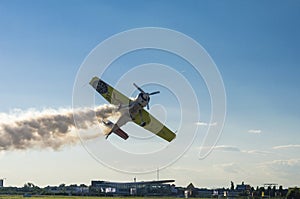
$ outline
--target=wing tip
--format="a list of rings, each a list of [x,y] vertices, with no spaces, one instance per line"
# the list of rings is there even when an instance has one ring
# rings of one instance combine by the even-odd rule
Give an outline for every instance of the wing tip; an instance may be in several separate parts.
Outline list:
[[[100,79],[96,76],[95,76],[90,80],[89,84],[95,88],[97,87],[98,82]]]
[[[174,133],[170,140],[167,140],[170,142],[176,139],[176,134]]]

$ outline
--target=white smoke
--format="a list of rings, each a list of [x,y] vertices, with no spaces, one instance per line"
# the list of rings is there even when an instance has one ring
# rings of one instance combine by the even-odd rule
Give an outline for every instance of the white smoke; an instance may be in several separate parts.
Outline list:
[[[103,105],[93,109],[90,108],[74,109],[69,108],[65,109],[46,109],[39,111],[35,109],[31,109],[24,111],[16,109],[7,113],[0,113],[0,151],[13,150],[18,149],[22,150],[30,148],[51,148],[56,150],[65,145],[75,144],[79,142],[80,140],[76,132],[77,129],[88,129],[99,124],[99,120],[105,119],[111,116],[118,115],[117,108],[116,106],[108,105]],[[100,135],[98,134],[93,136],[85,137],[85,139],[92,139]],[[76,124],[73,122],[75,117]]]

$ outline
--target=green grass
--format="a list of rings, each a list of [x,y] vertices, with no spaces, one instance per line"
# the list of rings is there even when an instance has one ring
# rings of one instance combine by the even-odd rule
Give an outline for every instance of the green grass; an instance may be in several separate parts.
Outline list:
[[[82,199],[80,198],[87,199],[160,199],[160,197],[101,197],[81,196],[40,196],[24,197],[21,195],[10,196],[6,195],[0,195],[0,199],[24,199],[28,198],[37,199]],[[174,197],[161,197],[161,199],[177,199]],[[202,198],[200,199],[204,199],[206,198]]]
[[[21,195],[16,195],[12,196],[6,195],[2,195],[4,196],[0,196],[0,199],[22,199],[26,198],[39,199],[78,199],[82,198],[87,199],[111,199],[114,197],[93,197],[83,196],[85,197],[81,196],[38,196],[24,197]],[[119,199],[121,199],[120,197]],[[122,199],[124,199],[123,197]]]
[[[80,196],[31,196],[33,197],[28,197],[26,198],[38,199],[82,199],[80,198],[87,199],[122,199],[127,199],[125,198],[132,199],[159,199],[159,197],[145,197],[147,198],[139,197],[100,197]],[[13,196],[3,195],[1,196],[0,194],[0,199],[23,199],[27,197],[23,197],[22,195]],[[174,199],[176,198],[168,197],[162,197],[160,198],[167,199]]]
[[[160,199],[160,197],[126,197],[101,197],[81,196],[40,196],[24,197],[21,195],[10,196],[6,195],[0,195],[0,199],[22,199],[26,198],[39,199],[82,199],[80,198],[87,199],[127,199],[125,198],[132,199]],[[163,199],[177,199],[174,197],[161,197]],[[202,198],[200,199],[204,199],[206,198]]]
[[[22,195],[18,195],[12,196],[4,195],[6,196],[0,196],[0,199],[22,199],[26,198],[39,199],[78,199],[82,198],[87,199],[112,199],[112,197],[90,197],[74,196],[39,196],[23,197]],[[124,199],[123,197],[122,199]]]

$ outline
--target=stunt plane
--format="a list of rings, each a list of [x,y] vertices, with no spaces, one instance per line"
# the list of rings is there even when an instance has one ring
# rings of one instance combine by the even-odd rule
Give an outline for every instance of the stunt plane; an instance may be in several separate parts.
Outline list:
[[[125,140],[129,137],[127,133],[123,131],[120,127],[126,124],[127,122],[132,121],[138,125],[162,138],[170,143],[177,135],[174,133],[148,112],[143,108],[146,107],[149,111],[149,106],[150,96],[160,93],[160,91],[156,91],[151,93],[147,93],[134,83],[133,85],[141,92],[138,95],[135,99],[131,99],[127,97],[102,80],[97,77],[93,77],[89,83],[89,84],[111,104],[119,106],[119,110],[122,114],[116,123],[114,123],[108,120],[102,120],[103,124],[111,130],[107,135],[106,138],[113,133],[114,133]]]

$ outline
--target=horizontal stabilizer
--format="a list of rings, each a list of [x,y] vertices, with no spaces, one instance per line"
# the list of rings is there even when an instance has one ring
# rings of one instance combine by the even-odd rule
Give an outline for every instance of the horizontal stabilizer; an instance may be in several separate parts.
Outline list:
[[[108,127],[112,129],[110,133],[107,134],[106,138],[108,138],[108,136],[112,133],[114,133],[125,140],[128,139],[129,135],[128,137],[128,134],[121,129],[120,128],[117,124],[115,124],[108,120],[106,121],[103,120],[102,122]]]
[[[115,132],[113,133],[117,134],[117,135],[125,140],[129,137],[128,134],[121,129],[120,128],[113,131]]]

